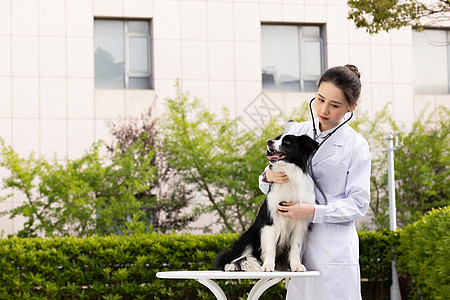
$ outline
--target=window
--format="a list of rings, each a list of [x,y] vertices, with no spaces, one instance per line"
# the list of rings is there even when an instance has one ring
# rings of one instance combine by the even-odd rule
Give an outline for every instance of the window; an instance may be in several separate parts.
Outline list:
[[[94,27],[95,71],[95,87],[100,88],[135,89],[151,89],[152,75],[151,68],[150,25],[148,21],[128,20],[95,20]]]
[[[261,31],[262,61],[262,84],[264,90],[297,91],[315,91],[317,88],[317,84],[323,71],[323,43],[321,26],[276,25],[262,25]]]
[[[450,30],[436,30],[426,29],[421,32],[413,32],[413,52],[414,57],[413,61],[414,67],[414,92],[419,93],[448,94],[450,90]]]

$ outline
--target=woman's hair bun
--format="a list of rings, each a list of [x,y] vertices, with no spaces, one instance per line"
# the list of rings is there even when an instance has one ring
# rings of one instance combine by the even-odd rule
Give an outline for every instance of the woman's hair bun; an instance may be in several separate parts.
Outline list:
[[[354,65],[353,65],[348,64],[344,66],[346,67],[353,71],[356,75],[357,76],[359,77],[357,78],[361,78],[361,74],[359,72],[358,68]]]
[[[345,67],[346,67],[352,71],[356,74],[359,79],[361,75],[358,69],[355,65],[349,64],[345,65]]]

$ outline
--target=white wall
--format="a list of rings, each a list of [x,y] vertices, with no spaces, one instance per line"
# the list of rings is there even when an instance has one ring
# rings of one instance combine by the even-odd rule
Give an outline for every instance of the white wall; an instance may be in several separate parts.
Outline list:
[[[123,115],[136,115],[154,102],[158,115],[163,111],[163,99],[174,95],[174,83],[178,77],[184,89],[199,97],[212,112],[220,113],[222,106],[227,106],[233,116],[244,116],[244,122],[250,127],[257,125],[250,115],[252,105],[262,100],[261,91],[260,27],[262,22],[326,24],[326,59],[328,67],[349,63],[356,64],[362,73],[363,91],[358,110],[368,111],[371,117],[387,103],[392,103],[390,110],[396,121],[409,124],[415,121],[424,108],[431,109],[439,105],[450,106],[450,95],[413,95],[413,54],[411,29],[403,29],[371,36],[356,28],[346,17],[348,9],[344,0],[158,0],[0,0],[0,136],[23,156],[33,151],[40,155],[51,156],[55,151],[61,159],[79,157],[96,139],[110,139],[105,122]],[[152,21],[154,90],[99,90],[94,87],[93,23],[95,17],[122,18],[144,18]],[[291,93],[267,92],[266,96],[277,108],[286,113],[312,97],[312,93]],[[0,220],[0,227],[7,235],[20,229],[22,220],[10,220],[3,216]],[[16,197],[0,204],[0,210],[16,206],[24,200],[21,196]]]

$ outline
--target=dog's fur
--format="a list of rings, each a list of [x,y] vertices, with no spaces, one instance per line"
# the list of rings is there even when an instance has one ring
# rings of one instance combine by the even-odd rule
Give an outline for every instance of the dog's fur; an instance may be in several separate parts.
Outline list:
[[[285,172],[289,179],[288,183],[274,183],[261,207],[253,224],[239,239],[235,241],[230,250],[223,250],[215,259],[214,266],[225,271],[271,271],[278,270],[307,271],[301,262],[302,246],[306,238],[309,223],[309,219],[299,220],[282,216],[277,213],[279,203],[286,202],[315,203],[314,184],[307,172],[308,162],[319,144],[306,135],[298,136],[283,134],[274,139],[267,142],[267,156],[270,161],[270,168],[276,172]]]

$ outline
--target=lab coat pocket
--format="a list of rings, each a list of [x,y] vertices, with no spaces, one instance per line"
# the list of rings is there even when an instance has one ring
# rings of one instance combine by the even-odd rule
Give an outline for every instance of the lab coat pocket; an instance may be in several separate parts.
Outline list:
[[[359,256],[359,246],[357,234],[353,222],[349,223],[336,224],[326,223],[314,227],[314,236],[321,241],[316,241],[323,246],[320,247],[324,253],[322,257],[317,259],[323,264],[337,264],[358,265]]]
[[[327,176],[324,177],[331,181],[327,181],[321,185],[329,189],[329,193],[333,195],[337,195],[341,193],[345,190],[347,175],[347,170],[344,165],[339,165],[329,162],[324,162],[321,164],[321,168]]]

